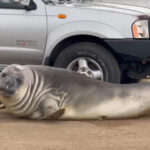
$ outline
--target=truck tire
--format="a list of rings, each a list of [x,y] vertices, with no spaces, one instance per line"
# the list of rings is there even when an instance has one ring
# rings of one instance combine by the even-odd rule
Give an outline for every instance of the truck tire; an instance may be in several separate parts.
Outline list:
[[[99,44],[87,42],[82,42],[80,43],[76,43],[64,49],[58,56],[55,61],[54,66],[57,67],[61,68],[65,68],[69,70],[75,71],[77,72],[96,79],[102,80],[108,82],[116,83],[120,83],[121,75],[120,70],[118,64],[112,54],[105,48],[99,45]]]

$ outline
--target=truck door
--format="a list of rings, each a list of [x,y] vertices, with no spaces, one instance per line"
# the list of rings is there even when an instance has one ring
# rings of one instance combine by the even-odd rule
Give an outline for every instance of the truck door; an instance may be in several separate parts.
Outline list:
[[[14,2],[14,0],[0,0],[0,65],[5,64],[19,63],[20,64],[41,64],[44,52],[46,41],[46,23],[46,16],[45,7],[44,3],[40,0],[34,0],[34,2],[37,6],[38,7],[34,10],[27,10],[22,6],[21,5]]]

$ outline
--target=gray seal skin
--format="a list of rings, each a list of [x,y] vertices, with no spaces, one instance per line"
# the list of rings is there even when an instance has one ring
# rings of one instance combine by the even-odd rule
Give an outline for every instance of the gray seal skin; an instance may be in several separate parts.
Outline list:
[[[44,66],[37,66],[27,65],[23,66],[19,65],[10,65],[1,72],[0,77],[0,99],[4,104],[10,113],[20,117],[24,117],[34,119],[65,119],[69,120],[88,119],[97,119],[101,120],[106,119],[118,119],[133,118],[141,116],[150,113],[150,83],[141,83],[124,85],[118,84],[114,84],[98,81],[84,76],[77,73],[60,69]]]

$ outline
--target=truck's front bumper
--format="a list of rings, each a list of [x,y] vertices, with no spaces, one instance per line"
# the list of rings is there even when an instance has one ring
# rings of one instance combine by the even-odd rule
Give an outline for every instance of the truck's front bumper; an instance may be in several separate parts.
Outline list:
[[[109,39],[106,39],[104,40],[107,44],[112,50],[114,52],[118,55],[119,58],[125,61],[140,60],[149,60],[150,62],[150,39],[120,39],[113,40]]]

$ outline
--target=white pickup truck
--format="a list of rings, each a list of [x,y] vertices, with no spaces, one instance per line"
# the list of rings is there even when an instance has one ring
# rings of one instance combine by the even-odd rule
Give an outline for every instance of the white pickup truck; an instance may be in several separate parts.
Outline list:
[[[149,36],[150,20],[149,16],[150,14],[150,9],[142,7],[136,6],[107,3],[87,1],[70,1],[72,0],[65,1],[61,0],[57,1],[49,0],[0,0],[0,68],[2,69],[6,66],[13,63],[26,64],[41,64],[64,68],[75,71],[93,78],[116,83],[121,82],[126,78],[135,78],[137,79],[150,77],[150,40]]]

